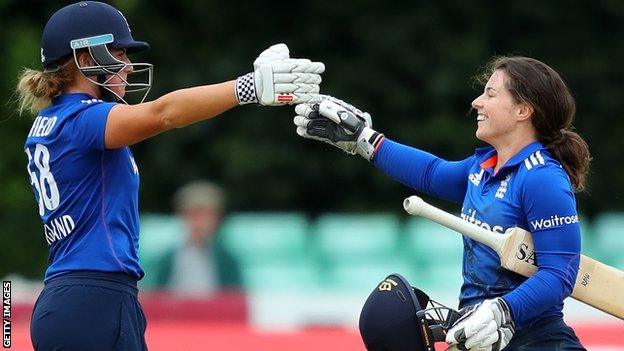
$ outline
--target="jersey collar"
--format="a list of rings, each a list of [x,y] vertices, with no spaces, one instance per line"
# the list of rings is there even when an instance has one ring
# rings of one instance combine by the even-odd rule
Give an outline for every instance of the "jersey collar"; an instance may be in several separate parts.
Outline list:
[[[88,100],[95,99],[94,97],[88,94],[84,93],[66,93],[68,94],[63,94],[52,99],[52,104],[57,105],[84,100]]]
[[[493,174],[493,170],[498,161],[498,156],[495,149],[492,147],[483,148],[477,149],[478,162],[479,162],[481,168],[491,174]],[[528,157],[536,151],[544,149],[544,145],[539,142],[534,142],[527,145],[516,154],[499,170],[498,175],[503,170],[509,167],[513,167],[522,162]]]

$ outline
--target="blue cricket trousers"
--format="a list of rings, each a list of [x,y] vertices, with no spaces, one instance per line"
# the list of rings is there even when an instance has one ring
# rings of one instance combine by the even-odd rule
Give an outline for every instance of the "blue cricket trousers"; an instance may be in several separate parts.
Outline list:
[[[572,328],[566,325],[562,318],[558,317],[547,317],[537,321],[535,324],[517,331],[510,343],[503,351],[586,351],[579,341]]]
[[[75,351],[147,350],[144,335],[146,327],[146,319],[137,298],[138,291],[136,279],[124,274],[92,271],[74,271],[54,278],[47,282],[34,307],[31,323],[31,338],[35,351]]]

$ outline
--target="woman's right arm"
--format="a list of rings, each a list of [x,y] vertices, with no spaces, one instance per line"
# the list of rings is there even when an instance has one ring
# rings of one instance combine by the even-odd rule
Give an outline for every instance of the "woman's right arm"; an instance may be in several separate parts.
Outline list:
[[[319,86],[324,68],[323,63],[302,59],[291,59],[286,44],[276,44],[265,50],[254,61],[254,71],[228,82],[177,90],[161,97],[151,102],[134,105],[117,104],[109,111],[105,129],[104,146],[109,149],[131,145],[165,131],[186,126],[190,124],[212,118],[240,104],[257,103],[267,106],[275,106],[308,102],[309,103],[320,102]]]
[[[134,144],[168,130],[181,127],[214,117],[238,105],[235,92],[235,80],[222,83],[177,90],[150,102],[133,105],[117,104],[110,110],[106,124],[105,139],[105,146],[108,150]]]
[[[411,188],[438,198],[461,203],[464,198],[467,188],[467,179],[470,169],[474,162],[474,156],[460,161],[447,161],[419,149],[404,145],[385,138],[377,149],[372,162],[381,170],[392,178]]]
[[[464,198],[467,188],[469,171],[474,162],[474,156],[461,161],[450,162],[418,149],[399,144],[387,139],[380,133],[372,129],[372,120],[370,115],[343,101],[330,96],[324,96],[324,100],[320,103],[315,105],[297,105],[296,110],[297,115],[293,121],[297,128],[296,133],[305,138],[320,140],[335,146],[350,154],[359,154],[374,164],[392,178],[415,190],[443,199],[461,203]]]

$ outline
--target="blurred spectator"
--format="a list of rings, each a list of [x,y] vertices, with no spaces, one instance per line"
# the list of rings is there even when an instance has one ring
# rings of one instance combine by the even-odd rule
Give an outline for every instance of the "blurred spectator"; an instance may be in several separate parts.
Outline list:
[[[195,181],[185,185],[174,194],[173,202],[174,208],[186,229],[186,234],[181,236],[186,241],[171,252],[169,268],[165,273],[166,288],[173,292],[185,295],[207,295],[226,288],[238,287],[240,283],[240,275],[238,267],[234,259],[217,245],[217,233],[222,217],[224,205],[224,195],[222,189],[214,183],[203,181]]]

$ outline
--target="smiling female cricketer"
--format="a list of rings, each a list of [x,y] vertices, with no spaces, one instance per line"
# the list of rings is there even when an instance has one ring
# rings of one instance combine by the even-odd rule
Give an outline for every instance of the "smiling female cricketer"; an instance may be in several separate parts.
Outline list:
[[[587,143],[570,127],[575,114],[575,103],[563,80],[552,68],[537,60],[524,57],[501,57],[494,60],[484,76],[487,80],[483,93],[472,102],[477,124],[476,137],[490,146],[477,149],[472,156],[460,161],[447,161],[424,151],[394,142],[371,128],[370,116],[339,100],[329,100],[313,105],[297,105],[294,122],[299,136],[328,142],[352,154],[358,153],[393,178],[415,190],[462,204],[462,218],[493,231],[492,236],[517,226],[531,232],[539,271],[529,279],[501,268],[496,252],[485,245],[464,236],[463,281],[460,294],[460,306],[464,315],[448,332],[446,339],[453,349],[488,350],[584,350],[573,330],[564,323],[562,311],[564,299],[571,294],[579,267],[580,245],[580,231],[574,191],[584,189],[590,158]],[[542,224],[555,216],[569,219],[547,226]]]
[[[35,305],[31,325],[31,337],[35,350],[145,350],[146,321],[137,297],[137,283],[144,275],[138,258],[139,224],[138,198],[139,172],[129,146],[163,132],[212,118],[240,104],[280,105],[317,100],[323,64],[303,59],[290,59],[287,46],[280,43],[263,52],[254,63],[254,71],[231,81],[173,91],[153,101],[131,105],[125,103],[126,92],[141,92],[144,99],[152,83],[152,64],[132,63],[128,55],[150,48],[147,43],[134,40],[127,21],[120,11],[102,2],[83,1],[62,8],[53,14],[43,30],[41,57],[43,70],[24,70],[17,85],[21,109],[37,113],[23,148],[28,158],[27,170],[43,224],[45,239],[49,247],[49,264],[44,277],[45,286]],[[136,75],[145,80],[133,80]]]

